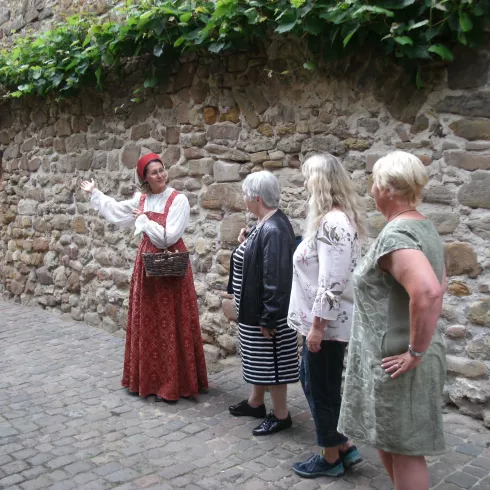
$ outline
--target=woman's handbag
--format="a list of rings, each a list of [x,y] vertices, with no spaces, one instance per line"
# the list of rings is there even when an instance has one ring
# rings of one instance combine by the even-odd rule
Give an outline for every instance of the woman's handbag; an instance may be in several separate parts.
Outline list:
[[[154,253],[142,253],[146,276],[175,277],[181,277],[186,275],[189,259],[189,251],[183,252],[178,251],[172,252],[168,250],[166,233],[166,229],[164,227],[164,238],[165,246],[162,252]]]

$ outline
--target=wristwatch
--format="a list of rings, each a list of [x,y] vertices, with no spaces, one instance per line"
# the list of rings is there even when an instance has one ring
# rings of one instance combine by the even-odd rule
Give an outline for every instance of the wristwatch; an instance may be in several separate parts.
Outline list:
[[[421,357],[426,353],[424,352],[418,352],[413,350],[410,344],[408,347],[408,349],[410,354],[414,357]]]

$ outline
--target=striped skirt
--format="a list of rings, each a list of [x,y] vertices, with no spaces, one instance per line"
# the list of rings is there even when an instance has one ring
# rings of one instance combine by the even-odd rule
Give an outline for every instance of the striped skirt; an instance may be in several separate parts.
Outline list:
[[[277,324],[276,329],[277,333],[273,339],[267,339],[262,333],[259,327],[239,324],[239,338],[244,380],[249,383],[259,385],[272,385],[298,382],[299,378],[298,346],[297,333],[288,326],[285,318]]]

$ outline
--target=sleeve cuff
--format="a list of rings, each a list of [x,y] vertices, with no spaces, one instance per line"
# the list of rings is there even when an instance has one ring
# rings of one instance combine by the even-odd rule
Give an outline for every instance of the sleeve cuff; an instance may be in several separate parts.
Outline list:
[[[138,235],[146,230],[147,224],[149,223],[149,219],[147,215],[143,214],[138,217],[135,222],[135,231],[134,235]]]
[[[339,313],[341,296],[334,294],[330,291],[326,289],[319,289],[313,305],[312,311],[312,315],[320,318],[332,321],[337,320]]]

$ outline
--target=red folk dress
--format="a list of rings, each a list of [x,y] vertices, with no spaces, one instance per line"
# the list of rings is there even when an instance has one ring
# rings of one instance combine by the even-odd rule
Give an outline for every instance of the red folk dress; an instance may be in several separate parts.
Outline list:
[[[137,255],[131,282],[123,378],[122,385],[143,397],[152,394],[157,395],[167,400],[177,400],[181,397],[188,397],[198,395],[199,391],[208,387],[207,374],[200,327],[196,294],[190,264],[185,277],[147,277],[144,268],[142,254],[160,252],[158,248],[153,245],[147,235],[143,234]],[[163,214],[154,212],[145,212],[149,219],[165,227],[170,207],[178,194],[175,190],[167,200]],[[181,237],[169,250],[187,251],[184,243]],[[147,195],[142,195],[140,201],[140,210],[144,212],[144,205]]]

